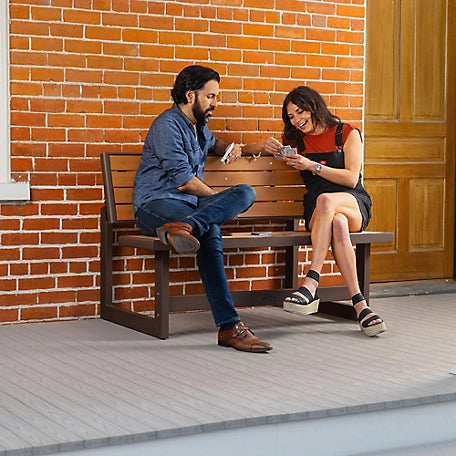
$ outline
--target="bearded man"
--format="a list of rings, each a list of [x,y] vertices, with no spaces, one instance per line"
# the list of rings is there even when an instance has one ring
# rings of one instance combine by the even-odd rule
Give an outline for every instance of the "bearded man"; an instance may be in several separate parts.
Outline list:
[[[250,207],[255,199],[255,191],[250,185],[242,184],[217,192],[204,182],[204,166],[209,152],[222,156],[230,147],[231,151],[227,159],[228,163],[240,157],[242,153],[239,143],[232,146],[212,134],[207,125],[217,105],[220,77],[216,71],[205,66],[193,65],[183,69],[178,75],[171,93],[174,104],[155,119],[150,128],[144,144],[142,157],[136,174],[133,195],[133,203],[137,225],[144,234],[155,236],[178,253],[191,254],[196,252],[199,271],[218,331],[218,344],[248,352],[265,352],[272,349],[272,345],[257,338],[240,319],[234,305],[225,274],[220,225],[236,217]]]

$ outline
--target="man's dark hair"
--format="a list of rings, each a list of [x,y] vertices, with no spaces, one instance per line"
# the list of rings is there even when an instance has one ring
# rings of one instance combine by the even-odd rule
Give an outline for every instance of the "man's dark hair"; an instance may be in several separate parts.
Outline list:
[[[220,82],[220,74],[211,68],[198,65],[193,65],[185,68],[179,73],[175,81],[174,87],[171,91],[171,96],[176,104],[187,104],[186,92],[190,90],[197,91],[203,87],[208,81],[213,80]]]

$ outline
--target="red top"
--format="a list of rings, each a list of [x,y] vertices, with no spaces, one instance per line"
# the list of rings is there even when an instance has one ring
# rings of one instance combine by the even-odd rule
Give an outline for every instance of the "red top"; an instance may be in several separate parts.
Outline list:
[[[335,125],[327,128],[322,134],[316,135],[303,135],[303,138],[306,149],[305,153],[326,152],[335,151],[335,136],[337,125]],[[349,134],[355,129],[361,134],[358,129],[349,124],[344,123],[342,129],[342,143],[345,144]],[[283,143],[288,144],[292,147],[297,147],[296,141],[283,138]]]

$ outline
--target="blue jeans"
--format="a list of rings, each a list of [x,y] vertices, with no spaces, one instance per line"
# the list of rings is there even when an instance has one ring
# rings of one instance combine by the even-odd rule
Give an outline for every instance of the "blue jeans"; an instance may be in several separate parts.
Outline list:
[[[193,234],[200,242],[200,248],[197,253],[197,261],[201,278],[212,312],[216,326],[224,326],[234,324],[241,320],[236,310],[232,297],[229,291],[224,266],[222,241],[220,225],[232,219],[249,208],[255,200],[255,190],[247,184],[240,184],[213,195],[198,199],[198,206],[194,207],[186,202],[173,199],[152,200],[139,207],[135,215],[138,226],[144,234],[156,236],[155,229],[169,222],[184,222],[190,224],[193,229]]]

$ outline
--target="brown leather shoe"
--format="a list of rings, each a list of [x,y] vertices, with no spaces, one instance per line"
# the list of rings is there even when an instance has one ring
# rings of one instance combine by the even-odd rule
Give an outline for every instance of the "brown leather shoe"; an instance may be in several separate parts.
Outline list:
[[[218,333],[218,345],[228,347],[232,347],[240,351],[255,352],[266,352],[272,349],[272,345],[257,338],[254,334],[243,322],[239,322],[232,328],[228,330],[224,330],[220,329]]]
[[[172,223],[167,223],[156,229],[157,234],[161,242],[172,247],[177,253],[194,253],[199,249],[200,245],[199,241],[195,237],[191,235],[192,229],[191,225],[183,222],[170,222]]]

